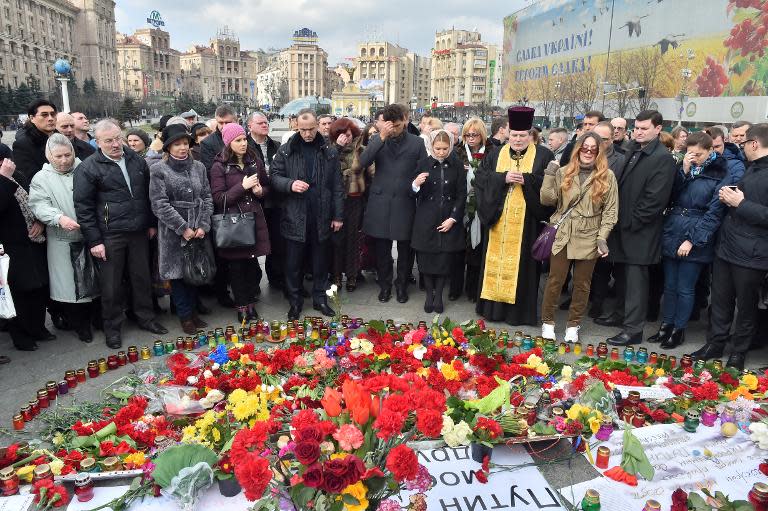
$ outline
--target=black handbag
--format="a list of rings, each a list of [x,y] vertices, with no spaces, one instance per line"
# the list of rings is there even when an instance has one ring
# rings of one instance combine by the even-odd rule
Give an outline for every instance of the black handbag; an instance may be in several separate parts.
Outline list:
[[[248,247],[256,245],[256,225],[254,213],[250,212],[243,213],[238,203],[239,212],[235,213],[227,213],[226,202],[226,194],[224,195],[223,213],[212,215],[211,219],[214,236],[214,241],[216,248],[233,248]]]
[[[182,239],[182,278],[185,283],[194,286],[202,286],[212,283],[216,272],[215,258],[210,244],[206,238],[193,238],[188,241]]]
[[[85,243],[81,242],[70,242],[70,258],[74,273],[75,295],[77,300],[88,298],[94,298],[100,296],[99,269]]]

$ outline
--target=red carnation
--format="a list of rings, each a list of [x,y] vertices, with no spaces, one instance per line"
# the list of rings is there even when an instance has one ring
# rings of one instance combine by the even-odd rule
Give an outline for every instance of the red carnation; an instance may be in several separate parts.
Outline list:
[[[304,465],[309,465],[317,461],[320,455],[320,447],[318,442],[314,441],[303,441],[297,443],[294,449],[294,453],[298,461]]]
[[[440,436],[443,423],[442,414],[436,410],[428,409],[419,409],[416,414],[417,419],[416,424],[417,427],[425,437],[432,438],[436,438]]]
[[[306,426],[318,424],[319,418],[313,410],[309,409],[303,409],[298,412],[291,420],[291,426],[295,429],[299,430]]]
[[[240,458],[235,466],[235,475],[245,493],[246,498],[250,501],[255,501],[262,497],[264,492],[272,478],[272,473],[268,459],[253,454],[249,454],[243,458]]]
[[[413,450],[404,444],[400,444],[393,448],[389,453],[386,460],[386,467],[393,475],[398,482],[414,479],[418,473],[419,466],[417,457]]]
[[[250,428],[245,428],[238,431],[234,438],[230,452],[230,456],[234,461],[251,453],[261,451],[263,448],[268,436],[269,423],[262,421],[255,424]]]
[[[376,434],[378,438],[386,440],[400,433],[404,423],[404,417],[398,413],[388,409],[384,409],[377,418],[373,426],[378,430]]]

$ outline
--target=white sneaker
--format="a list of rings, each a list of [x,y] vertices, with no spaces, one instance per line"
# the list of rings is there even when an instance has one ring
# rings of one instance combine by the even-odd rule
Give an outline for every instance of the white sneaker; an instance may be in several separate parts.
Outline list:
[[[541,333],[542,338],[547,339],[555,339],[555,326],[556,325],[552,324],[543,323],[542,326],[542,335]]]
[[[574,343],[579,341],[579,337],[578,333],[581,326],[576,326],[574,327],[567,327],[564,340],[566,342],[574,342]]]

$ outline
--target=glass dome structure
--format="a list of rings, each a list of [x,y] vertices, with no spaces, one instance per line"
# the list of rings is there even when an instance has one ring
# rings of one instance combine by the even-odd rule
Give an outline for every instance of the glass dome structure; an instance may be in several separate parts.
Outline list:
[[[287,116],[296,114],[301,110],[305,108],[310,108],[319,113],[331,112],[331,100],[327,98],[311,96],[307,96],[305,97],[296,99],[286,104],[280,109],[279,114]]]

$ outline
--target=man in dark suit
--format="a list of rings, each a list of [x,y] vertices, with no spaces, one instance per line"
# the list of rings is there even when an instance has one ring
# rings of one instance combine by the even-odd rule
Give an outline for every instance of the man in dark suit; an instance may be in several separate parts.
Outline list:
[[[617,346],[640,344],[643,339],[643,329],[646,316],[649,287],[649,266],[659,262],[661,254],[661,238],[663,226],[663,211],[667,207],[673,186],[676,168],[673,158],[658,138],[663,122],[662,114],[654,110],[644,110],[637,115],[635,125],[635,140],[626,155],[626,162],[622,170],[615,172],[619,188],[619,220],[608,241],[617,280],[617,297],[616,310],[610,318],[594,320],[599,324],[607,326],[624,326],[620,333],[608,339],[607,343]]]
[[[407,111],[403,106],[396,104],[386,105],[382,112],[383,118],[379,134],[372,137],[359,159],[360,168],[366,168],[375,162],[376,170],[371,186],[363,223],[363,231],[375,239],[378,282],[380,287],[379,302],[390,301],[393,275],[392,242],[397,241],[398,262],[395,284],[398,302],[405,303],[408,299],[407,288],[412,263],[410,243],[411,232],[415,210],[415,201],[411,193],[410,184],[417,174],[416,163],[427,155],[422,138],[407,132]]]

